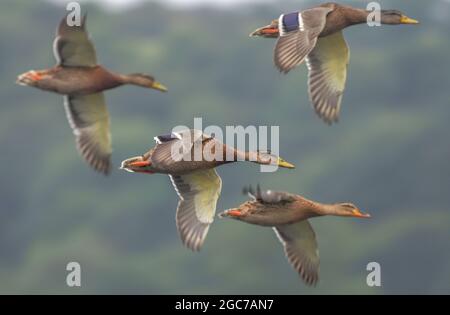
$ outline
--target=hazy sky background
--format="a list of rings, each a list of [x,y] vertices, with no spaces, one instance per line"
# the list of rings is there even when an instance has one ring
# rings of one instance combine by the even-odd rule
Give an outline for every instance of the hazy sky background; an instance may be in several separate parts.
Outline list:
[[[139,3],[144,2],[154,2],[169,3],[173,5],[180,6],[190,6],[204,4],[208,4],[220,6],[232,6],[238,4],[251,3],[259,2],[257,3],[272,2],[276,0],[81,0],[80,2],[98,2],[108,6],[112,6],[114,8],[121,8],[129,6],[133,6]],[[51,0],[49,1],[64,3],[69,2],[68,0]]]
[[[443,0],[380,0],[386,7],[400,9],[423,23],[416,27],[404,26],[369,29],[361,25],[345,32],[352,52],[341,122],[333,127],[324,126],[311,109],[307,91],[307,74],[304,66],[284,77],[273,68],[273,40],[250,40],[247,33],[287,10],[309,7],[305,0],[267,0],[269,8],[255,8],[260,0],[157,0],[161,3],[183,4],[174,10],[151,5],[138,7],[142,0],[90,0],[89,3],[116,3],[102,7],[106,12],[91,6],[82,9],[92,11],[88,28],[94,39],[100,61],[113,71],[150,73],[169,86],[171,93],[163,94],[128,86],[106,94],[113,136],[115,173],[107,179],[91,171],[77,154],[72,133],[65,118],[61,97],[13,84],[18,73],[53,65],[51,46],[56,24],[63,14],[65,0],[2,0],[0,4],[0,42],[9,44],[2,46],[0,68],[0,145],[2,152],[0,165],[0,293],[117,294],[310,294],[450,294],[450,288],[450,210],[449,125],[450,109],[450,36],[450,3]],[[324,218],[311,221],[317,234],[321,256],[321,283],[313,290],[306,289],[286,260],[280,244],[270,229],[217,219],[201,252],[194,254],[182,247],[174,220],[178,199],[167,176],[134,176],[116,169],[124,158],[140,154],[153,145],[152,136],[167,133],[174,125],[192,125],[192,117],[204,117],[204,125],[251,125],[280,126],[280,153],[299,167],[297,172],[281,171],[274,174],[260,174],[254,165],[225,166],[218,170],[224,183],[217,211],[235,206],[247,199],[241,192],[241,186],[260,183],[265,188],[290,191],[321,202],[351,201],[375,217],[371,220]],[[67,288],[65,266],[70,260],[82,263],[82,288]],[[382,289],[369,288],[366,284],[366,265],[370,260],[382,264]],[[194,4],[220,5],[224,10],[196,10]],[[335,0],[361,7],[371,0]],[[315,4],[331,0],[313,0]]]
[[[277,0],[81,0],[80,2],[88,1],[93,2],[100,2],[107,5],[111,5],[117,7],[133,5],[137,3],[144,2],[153,2],[170,3],[179,6],[188,6],[202,4],[207,4],[225,6],[240,4],[269,2],[274,2]],[[56,2],[68,2],[68,0],[50,0]],[[360,0],[366,3],[371,2],[368,0]],[[450,0],[438,0],[444,2],[450,2]],[[304,0],[298,0],[299,4]],[[324,0],[323,2],[328,2]]]
[[[101,3],[103,7],[113,10],[118,10],[132,8],[143,2],[157,2],[169,4],[178,7],[191,7],[199,5],[207,5],[226,8],[245,4],[256,3],[274,3],[278,1],[280,2],[283,0],[78,0],[78,2],[94,2]],[[434,0],[429,2],[433,4],[430,9],[432,14],[437,18],[441,20],[447,20],[450,16],[450,0]],[[352,2],[359,2],[366,4],[373,0],[347,0],[342,2],[344,2],[348,4]],[[67,3],[71,0],[46,0],[48,1],[58,3]],[[299,4],[299,8],[304,0],[297,0]],[[326,2],[329,0],[324,0],[322,1],[317,1],[317,3]]]

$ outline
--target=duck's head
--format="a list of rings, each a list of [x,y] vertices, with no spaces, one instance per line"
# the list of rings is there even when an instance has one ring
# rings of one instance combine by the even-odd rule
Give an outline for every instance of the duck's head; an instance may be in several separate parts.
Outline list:
[[[407,16],[400,11],[396,10],[381,10],[381,23],[384,24],[392,25],[407,24],[417,24],[420,22]]]
[[[276,19],[271,22],[271,24],[259,28],[252,32],[252,33],[248,36],[253,37],[276,38],[279,37],[278,20],[279,19]]]
[[[132,74],[126,75],[125,82],[131,84],[140,86],[157,90],[164,92],[168,91],[167,87],[165,86],[161,83],[155,80],[156,79],[152,76],[140,73],[134,73]]]
[[[341,203],[333,205],[334,207],[333,214],[339,216],[349,217],[366,218],[370,218],[371,216],[370,214],[364,213],[357,207],[353,204],[351,203]]]
[[[260,152],[256,152],[256,157],[253,157],[255,162],[259,164],[266,165],[274,165],[279,167],[291,169],[295,169],[295,165],[291,164],[293,163],[288,162],[282,158],[269,152],[264,152],[258,151]]]
[[[135,157],[129,158],[123,161],[122,161],[120,169],[123,170],[134,173],[143,173],[152,174],[156,172],[152,166],[152,164],[147,158],[147,160],[142,156],[139,156]]]

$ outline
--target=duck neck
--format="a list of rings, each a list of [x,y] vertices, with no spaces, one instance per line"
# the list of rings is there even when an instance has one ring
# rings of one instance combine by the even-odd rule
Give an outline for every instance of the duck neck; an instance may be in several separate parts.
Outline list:
[[[243,153],[244,157],[245,162],[246,161],[257,162],[258,160],[258,156],[257,152],[249,151],[247,151]]]
[[[243,155],[245,161],[254,162],[252,163],[261,164],[270,164],[270,161],[266,162],[261,160],[259,152],[251,151],[247,151],[243,153],[241,151],[241,155]]]
[[[125,84],[124,79],[121,75],[110,71],[101,66],[97,66],[94,71],[94,75],[102,80],[98,80],[98,81],[102,88],[102,90],[106,90],[114,88],[122,85]]]
[[[370,14],[370,11],[365,10],[356,8],[352,8],[347,10],[346,11],[346,19],[349,26],[367,23],[367,19],[369,14]]]
[[[316,213],[320,216],[330,215],[335,216],[341,216],[342,214],[337,204],[323,204],[315,202],[314,203],[314,207],[316,211]]]
[[[137,78],[131,75],[119,74],[114,74],[122,86],[123,85],[128,85],[126,84],[135,85],[139,85],[137,81]]]
[[[251,151],[241,151],[237,149],[233,149],[232,156],[233,156],[233,160],[232,161],[226,160],[228,162],[232,162],[247,161],[252,162],[258,164],[270,164],[270,161],[266,162],[261,160],[259,152]]]

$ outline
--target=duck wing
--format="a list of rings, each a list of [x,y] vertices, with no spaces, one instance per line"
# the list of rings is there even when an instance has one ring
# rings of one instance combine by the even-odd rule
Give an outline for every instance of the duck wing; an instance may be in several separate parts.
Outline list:
[[[80,26],[69,26],[67,23],[67,15],[62,19],[57,29],[56,36],[53,45],[54,56],[57,61],[57,65],[69,67],[93,67],[97,65],[97,60],[94,46],[86,30],[86,15],[82,17],[82,22]]]
[[[319,264],[319,253],[315,233],[307,219],[299,222],[287,225],[283,225],[274,227],[275,232],[284,247],[285,254],[289,262],[292,266],[300,275],[307,285],[314,285],[318,282]]]
[[[324,28],[326,23],[326,17],[334,9],[325,7],[319,7],[300,12],[296,12],[287,14],[282,14],[279,19],[279,24],[278,24],[280,36],[275,46],[274,53],[274,62],[279,71],[283,73],[287,73],[294,68],[302,63],[308,54],[312,51],[316,44],[318,37]]]
[[[270,204],[289,203],[295,201],[297,198],[292,194],[285,192],[281,192],[269,190],[261,190],[259,184],[255,192],[252,186],[246,187],[243,190],[244,194],[248,194],[249,197],[255,201],[265,204]]]
[[[200,250],[208,232],[210,225],[213,221],[215,214],[217,202],[221,192],[222,182],[216,171],[212,169],[193,172],[185,175],[169,175],[174,187],[180,198],[176,214],[176,218],[177,228],[183,244],[192,250],[196,251]]]
[[[350,52],[342,31],[340,31],[328,36],[319,38],[315,47],[309,54],[306,59],[306,63],[308,67],[309,73],[308,83],[310,99],[317,114],[321,118],[326,122],[330,124],[338,120],[343,94],[345,87],[347,75],[347,68],[350,57]]]
[[[97,93],[95,94],[76,96],[65,96],[64,103],[68,120],[71,127],[76,138],[77,149],[89,165],[97,171],[107,174],[110,172],[111,164],[111,154],[112,152],[109,117],[103,93]]]

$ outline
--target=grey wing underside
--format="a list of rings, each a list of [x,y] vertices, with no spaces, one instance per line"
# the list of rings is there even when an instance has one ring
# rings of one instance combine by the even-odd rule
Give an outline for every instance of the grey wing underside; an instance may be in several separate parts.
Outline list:
[[[206,238],[210,225],[213,221],[215,214],[217,202],[221,191],[222,181],[214,169],[196,171],[185,175],[169,175],[174,187],[180,198],[177,209],[176,218],[177,228],[182,241],[185,246],[194,251],[200,250]]]
[[[109,117],[105,102],[103,93],[80,96],[65,96],[64,100],[67,118],[75,136],[78,151],[88,164],[97,171],[106,174],[110,173],[111,165],[111,154],[112,152]]]
[[[300,29],[285,33],[279,32],[282,34],[277,41],[274,51],[274,63],[278,70],[283,73],[287,73],[294,68],[302,63],[308,54],[312,51],[316,44],[317,38],[325,26],[327,14],[333,10],[329,8],[320,7],[303,11],[299,13]]]
[[[309,72],[308,82],[310,99],[317,115],[329,124],[338,121],[347,75],[347,68],[350,56],[350,52],[343,35],[341,31],[325,37],[319,38],[315,48],[308,55],[306,61]]]
[[[94,46],[86,30],[86,16],[83,17],[80,26],[69,26],[67,23],[67,15],[61,21],[57,29],[56,37],[53,44],[54,55],[57,62],[57,65],[69,67],[93,67],[97,65],[97,60]]]
[[[287,225],[283,225],[274,227],[275,232],[283,246],[285,254],[289,262],[292,266],[299,274],[303,280],[308,285],[316,285],[319,278],[319,256],[318,247],[314,231],[307,219],[299,222]]]

